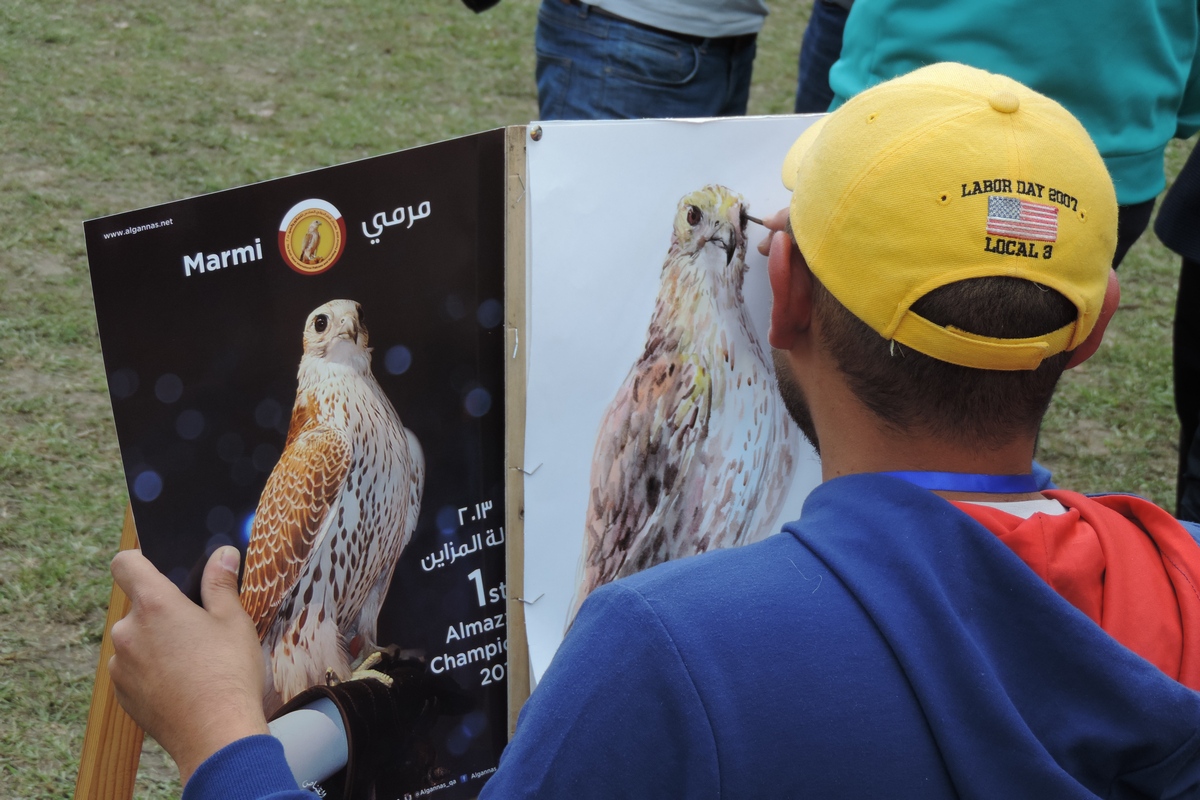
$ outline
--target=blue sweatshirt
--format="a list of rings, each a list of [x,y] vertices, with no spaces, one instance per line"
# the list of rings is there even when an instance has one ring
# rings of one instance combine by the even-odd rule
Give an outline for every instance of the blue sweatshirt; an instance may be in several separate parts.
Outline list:
[[[744,798],[785,797],[993,798],[1188,797],[1200,795],[1200,693],[1192,692],[1122,646],[1052,590],[996,537],[946,501],[895,478],[860,474],[825,483],[809,495],[801,519],[762,543],[669,563],[601,588],[589,598],[520,718],[517,730],[482,798]],[[189,784],[184,798],[294,798],[303,794],[239,794],[248,747],[277,774],[281,759],[263,740],[244,740],[209,759]]]
[[[1016,0],[1012,2],[971,2],[967,0],[857,0],[845,27],[841,56],[829,73],[835,108],[864,89],[933,62],[955,61],[1009,76],[1062,103],[1087,129],[1105,160],[1122,206],[1154,198],[1164,188],[1163,152],[1171,137],[1187,137],[1200,128],[1200,70],[1197,66],[1199,26],[1196,0],[1102,0],[1085,4],[1050,0]]]

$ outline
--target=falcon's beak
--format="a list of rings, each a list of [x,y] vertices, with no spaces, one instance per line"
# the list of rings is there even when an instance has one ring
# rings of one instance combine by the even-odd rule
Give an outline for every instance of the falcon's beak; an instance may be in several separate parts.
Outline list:
[[[344,317],[339,320],[339,327],[336,336],[339,338],[345,338],[356,343],[359,336],[359,326],[356,319],[349,317]]]
[[[726,253],[726,262],[727,266],[731,262],[737,247],[737,237],[732,231],[722,230],[720,234],[712,237],[711,242],[720,244]]]

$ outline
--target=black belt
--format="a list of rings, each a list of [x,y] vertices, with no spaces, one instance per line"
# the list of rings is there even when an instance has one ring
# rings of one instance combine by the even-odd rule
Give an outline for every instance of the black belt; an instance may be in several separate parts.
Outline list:
[[[605,17],[650,32],[694,45],[700,45],[705,44],[718,47],[727,47],[735,51],[741,50],[756,43],[757,33],[720,37],[703,37],[671,31],[649,25],[614,14],[603,9],[577,0],[561,0],[565,4],[577,7],[586,7],[589,13]]]

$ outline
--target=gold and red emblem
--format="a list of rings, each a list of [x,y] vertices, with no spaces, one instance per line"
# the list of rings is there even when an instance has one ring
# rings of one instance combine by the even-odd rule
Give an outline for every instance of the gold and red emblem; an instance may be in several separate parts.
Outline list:
[[[279,234],[279,250],[286,263],[296,272],[306,275],[315,275],[325,272],[335,264],[344,250],[346,239],[346,226],[340,211],[331,204],[323,200],[313,198],[298,203],[289,210],[280,223]]]

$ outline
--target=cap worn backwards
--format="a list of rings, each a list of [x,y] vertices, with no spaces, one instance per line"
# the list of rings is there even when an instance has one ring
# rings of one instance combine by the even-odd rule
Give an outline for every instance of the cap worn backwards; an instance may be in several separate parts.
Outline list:
[[[793,194],[789,215],[798,246],[816,277],[851,312],[883,336],[940,360],[972,368],[999,370],[1034,370],[1045,358],[1081,345],[1096,324],[1105,294],[1116,241],[1117,205],[1113,185],[1097,149],[1080,123],[1059,104],[1013,80],[959,64],[935,64],[866,90],[808,129],[792,146],[783,165],[783,183]],[[933,289],[966,279],[996,276],[1026,279],[1059,291],[1078,308],[1077,319],[1060,330],[1028,339],[995,339],[931,322],[912,311],[910,305]]]

